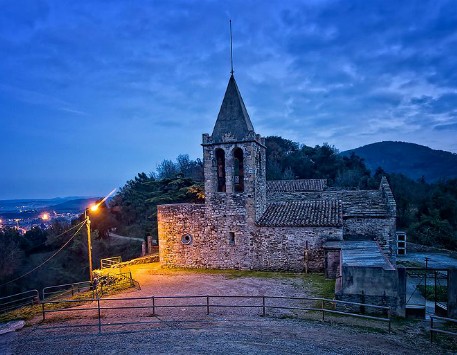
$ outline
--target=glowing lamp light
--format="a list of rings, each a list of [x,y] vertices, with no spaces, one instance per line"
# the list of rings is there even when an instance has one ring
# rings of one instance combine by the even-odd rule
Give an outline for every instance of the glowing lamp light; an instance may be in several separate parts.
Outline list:
[[[93,204],[90,208],[90,210],[94,212],[97,211],[99,206],[97,204]]]
[[[41,219],[44,221],[46,221],[50,219],[50,217],[49,213],[44,213],[41,215]]]

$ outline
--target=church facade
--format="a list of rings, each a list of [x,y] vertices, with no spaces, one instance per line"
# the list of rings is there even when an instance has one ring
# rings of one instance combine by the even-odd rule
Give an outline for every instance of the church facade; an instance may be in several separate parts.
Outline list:
[[[304,271],[325,271],[331,277],[335,277],[340,267],[340,248],[338,243],[347,240],[374,240],[389,264],[395,257],[395,230],[396,208],[394,199],[387,180],[383,178],[378,190],[340,190],[328,187],[324,179],[266,181],[266,152],[265,139],[255,132],[233,74],[229,81],[221,107],[212,134],[203,134],[202,140],[205,183],[205,204],[174,204],[158,206],[158,231],[160,260],[163,266],[198,268]]]

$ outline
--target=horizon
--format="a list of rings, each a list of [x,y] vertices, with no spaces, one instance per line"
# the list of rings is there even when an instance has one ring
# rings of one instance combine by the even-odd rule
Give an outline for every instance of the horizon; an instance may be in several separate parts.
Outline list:
[[[109,4],[61,2],[32,0],[19,3],[5,3],[0,14],[0,47],[4,55],[0,68],[0,114],[2,118],[3,164],[7,168],[0,178],[0,199],[48,199],[57,196],[102,196],[113,188],[122,186],[140,172],[151,173],[164,158],[173,160],[180,154],[188,154],[192,160],[201,157],[201,134],[212,132],[230,74],[230,51],[229,20],[232,20],[234,69],[237,82],[256,132],[264,136],[276,135],[309,146],[328,143],[343,151],[382,141],[403,141],[457,154],[457,76],[453,67],[457,58],[456,9],[453,2],[376,1],[367,3],[322,0],[287,3],[279,1],[246,3],[240,0],[228,3],[167,1],[130,3],[115,0]]]
[[[84,199],[103,198],[103,193],[98,195],[77,196],[67,195],[48,197],[30,197],[8,198],[6,199],[0,198],[0,202],[13,201],[24,201],[31,200],[29,201],[42,200],[67,199]],[[442,151],[444,150],[439,150],[426,146],[415,143],[410,142],[398,141],[381,141],[379,142],[370,143],[366,145],[354,148],[355,149],[365,147],[373,144],[382,143],[399,143],[412,144],[431,149],[435,151]],[[349,149],[344,151],[337,151],[340,153],[344,153],[344,152],[353,150],[354,149]],[[457,155],[457,153],[447,151],[443,151],[445,152]],[[134,179],[134,176],[130,177]],[[116,189],[117,191],[120,189]],[[334,148],[338,149],[337,147]]]

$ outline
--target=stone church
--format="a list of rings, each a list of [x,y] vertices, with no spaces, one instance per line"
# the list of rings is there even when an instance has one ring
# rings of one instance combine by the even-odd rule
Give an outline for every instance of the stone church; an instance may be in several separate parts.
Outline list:
[[[256,133],[232,73],[212,134],[203,134],[202,140],[205,184],[205,204],[172,204],[158,206],[158,227],[160,260],[163,266],[199,268],[271,270],[308,271],[325,271],[329,277],[335,277],[339,272],[344,244],[356,241],[370,242],[379,252],[386,264],[391,265],[395,257],[395,232],[396,206],[387,180],[383,178],[378,190],[341,190],[328,187],[324,179],[266,181],[266,152],[265,139]]]

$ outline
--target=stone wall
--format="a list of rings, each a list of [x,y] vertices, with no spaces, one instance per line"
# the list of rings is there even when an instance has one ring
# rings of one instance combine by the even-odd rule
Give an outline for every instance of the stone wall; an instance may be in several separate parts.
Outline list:
[[[206,257],[204,252],[206,248],[204,243],[205,227],[205,206],[197,204],[172,204],[157,206],[158,210],[157,216],[158,220],[159,250],[159,255],[162,265],[167,266],[194,267],[198,267],[198,265],[204,265],[206,261]],[[182,238],[186,235],[190,235],[192,240],[189,245],[182,244]]]
[[[376,240],[379,244],[385,255],[388,256],[389,260],[393,261],[395,252],[394,243],[395,245],[395,218],[373,218],[356,217],[352,218],[347,218],[343,219],[343,225],[344,233],[347,238],[356,238]]]
[[[341,262],[341,249],[327,249],[326,247],[325,252],[324,266],[325,272],[325,277],[328,279],[337,279],[338,276],[340,276],[341,270],[340,264]]]
[[[188,204],[164,205],[158,206],[159,250],[162,265],[173,267],[210,268],[235,269],[252,269],[252,251],[251,234],[248,229],[243,205],[244,199],[240,197],[230,199],[228,206],[222,203],[209,210],[206,205]],[[191,243],[183,243],[182,237],[187,235],[191,236]],[[220,199],[225,199],[221,194]]]
[[[343,236],[341,228],[335,227],[260,227],[254,232],[253,245],[253,268],[261,270],[289,270],[298,272],[309,271],[317,271],[322,272],[324,269],[324,251],[322,246],[325,241],[330,240],[342,240]]]
[[[324,268],[324,251],[321,245],[328,240],[342,240],[343,236],[342,228],[332,227],[259,227],[247,223],[246,216],[243,212],[243,199],[237,200],[230,199],[231,205],[227,206],[221,203],[209,210],[206,205],[188,204],[162,205],[158,207],[159,249],[161,263],[165,266],[176,267],[242,269],[295,271],[300,272],[307,270],[323,272]],[[182,239],[186,236],[190,236],[191,240],[187,245]]]
[[[343,266],[340,288],[335,295],[338,300],[371,304],[391,307],[393,314],[402,315],[403,310],[399,295],[400,285],[397,270],[387,270],[377,267],[353,267]],[[377,313],[378,310],[365,308],[367,313]]]
[[[391,224],[391,227],[389,235],[389,239],[387,242],[389,247],[388,254],[389,259],[392,263],[396,263],[397,252],[396,229],[396,202],[395,200],[389,184],[386,177],[384,175],[381,180],[380,189],[388,210],[389,220]]]

